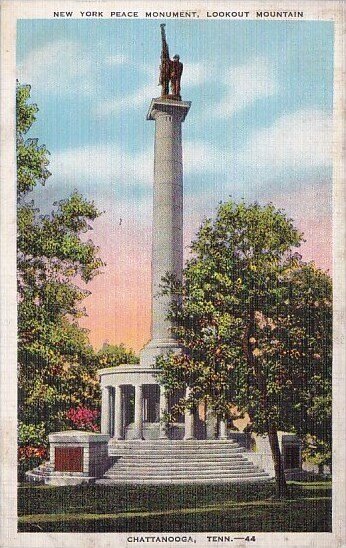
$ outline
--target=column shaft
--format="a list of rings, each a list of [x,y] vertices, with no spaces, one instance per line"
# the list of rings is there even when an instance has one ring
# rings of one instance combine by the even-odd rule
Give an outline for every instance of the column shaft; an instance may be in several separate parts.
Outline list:
[[[195,439],[194,432],[194,414],[193,410],[189,409],[185,409],[185,429],[184,440]],[[188,398],[190,393],[190,389],[188,387],[186,390],[186,399]]]
[[[142,385],[135,385],[135,410],[134,433],[134,439],[143,439],[143,389]]]
[[[111,387],[102,387],[101,413],[101,433],[109,435],[111,434],[111,425],[110,421],[111,415],[111,400],[110,402]]]
[[[154,363],[157,356],[170,352],[180,352],[180,347],[173,332],[171,320],[167,318],[174,295],[162,295],[162,280],[167,274],[174,275],[179,281],[182,277],[183,259],[183,173],[182,150],[182,123],[190,109],[190,103],[176,100],[170,101],[158,99],[153,99],[146,119],[155,121],[154,179],[153,198],[152,259],[152,303],[151,326],[151,341],[142,349],[140,357],[141,364],[148,365]]]
[[[167,397],[165,388],[162,386],[160,386],[160,436],[159,434],[160,439],[167,439],[168,437],[167,429],[167,425],[165,421],[164,416],[167,411]]]
[[[115,389],[114,406],[114,438],[120,440],[124,438],[123,431],[123,420],[122,397],[122,387],[117,385]]]
[[[152,268],[152,339],[156,341],[166,341],[174,338],[171,332],[171,322],[167,318],[167,313],[172,299],[172,295],[160,295],[162,282],[162,278],[168,273],[174,274],[177,278],[181,280],[183,261],[183,180],[182,157],[181,124],[181,113],[173,111],[171,113],[156,111],[155,115],[155,154],[154,177],[153,222]]]
[[[219,430],[219,439],[227,439],[227,421],[223,420],[220,421]]]

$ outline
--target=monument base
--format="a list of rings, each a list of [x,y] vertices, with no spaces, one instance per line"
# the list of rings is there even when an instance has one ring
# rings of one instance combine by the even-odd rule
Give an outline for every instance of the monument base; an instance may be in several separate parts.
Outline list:
[[[165,356],[171,353],[175,354],[179,354],[182,350],[176,340],[167,338],[168,339],[159,339],[150,341],[146,346],[144,346],[140,353],[140,365],[147,367],[151,366],[155,366],[156,358],[161,355]]]

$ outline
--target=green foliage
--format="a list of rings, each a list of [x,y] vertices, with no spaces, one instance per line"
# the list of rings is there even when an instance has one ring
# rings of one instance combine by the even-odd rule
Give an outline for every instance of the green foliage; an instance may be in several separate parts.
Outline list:
[[[17,122],[16,129],[17,153],[17,183],[18,197],[30,191],[39,184],[44,184],[51,173],[47,169],[49,162],[48,157],[49,153],[44,146],[38,146],[38,139],[25,139],[25,135],[29,130],[36,119],[36,115],[38,111],[37,105],[27,103],[30,97],[30,86],[26,85],[20,85],[17,81],[16,110],[16,118]]]
[[[122,343],[119,345],[112,345],[105,342],[103,346],[99,351],[97,355],[99,366],[100,368],[113,367],[123,364],[134,364],[139,362],[139,359],[132,349],[127,349]]]
[[[87,332],[79,327],[78,318],[84,315],[83,300],[89,294],[84,285],[98,274],[103,263],[98,255],[99,249],[85,236],[92,228],[92,223],[100,214],[93,202],[88,201],[76,191],[69,197],[55,204],[50,215],[42,215],[31,198],[33,190],[39,185],[44,185],[50,174],[47,168],[49,152],[44,146],[39,146],[37,139],[25,138],[36,118],[38,107],[29,103],[30,87],[17,83],[17,158],[18,180],[18,261],[18,387],[20,460],[36,458],[43,453],[39,447],[46,445],[48,432],[65,429],[70,425],[65,414],[72,408],[96,409],[99,405],[99,388],[96,376],[97,359],[88,339]]]
[[[186,403],[191,406],[204,399],[220,418],[234,418],[236,408],[240,414],[248,413],[251,419],[251,429],[259,433],[274,432],[279,429],[297,432],[301,437],[316,436],[328,445],[331,441],[331,399],[332,327],[332,290],[330,277],[312,263],[306,264],[293,249],[301,244],[302,236],[287,216],[271,204],[263,207],[256,203],[248,205],[230,201],[220,205],[215,219],[204,222],[191,246],[192,256],[186,265],[182,284],[171,278],[166,278],[165,290],[177,296],[170,312],[175,325],[174,332],[187,351],[178,356],[159,357],[157,364],[161,371],[161,381],[170,389],[187,385],[191,387],[191,395]]]
[[[18,441],[20,445],[32,445],[36,446],[40,445],[45,435],[45,426],[43,422],[36,424],[26,424],[20,421],[19,420],[18,427]]]

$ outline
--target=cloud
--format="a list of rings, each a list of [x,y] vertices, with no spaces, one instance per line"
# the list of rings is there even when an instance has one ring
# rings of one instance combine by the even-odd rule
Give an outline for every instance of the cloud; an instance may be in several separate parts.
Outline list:
[[[80,45],[76,42],[70,41],[57,41],[47,44],[40,48],[33,49],[18,66],[18,77],[21,82],[25,83],[29,83],[37,89],[52,92],[58,95],[72,94],[79,94],[88,95],[93,94],[96,90],[96,83],[90,57],[87,52],[82,50]]]
[[[291,188],[295,180],[299,181],[306,172],[318,172],[331,165],[331,118],[328,113],[320,110],[302,110],[294,113],[282,115],[270,126],[259,130],[253,134],[242,149],[231,151],[215,143],[201,140],[192,140],[184,142],[183,153],[184,171],[188,194],[195,193],[196,175],[199,181],[199,190],[203,190],[202,195],[203,209],[208,199],[206,194],[216,192],[214,186],[217,180],[219,199],[224,199],[229,195],[241,192],[243,196],[260,194],[270,181],[280,181],[280,188]],[[105,202],[114,198],[114,194],[126,196],[128,200],[133,200],[133,192],[141,193],[142,199],[151,189],[153,182],[153,150],[151,145],[137,152],[123,150],[119,142],[114,141],[106,144],[77,147],[52,154],[50,169],[58,181],[69,181],[71,186],[77,186],[88,191],[92,189],[99,196],[103,196]]]
[[[143,85],[127,92],[95,104],[94,113],[98,116],[106,116],[110,114],[119,114],[123,109],[142,106],[151,97],[157,97],[160,93],[160,89],[157,85],[158,77],[158,66],[154,64],[139,63],[123,53],[92,59],[94,54],[77,42],[60,40],[49,43],[30,51],[18,66],[18,77],[21,82],[31,84],[37,90],[41,90],[58,95],[70,95],[97,96],[101,85],[100,78],[103,68],[101,62],[104,66],[104,70],[108,72],[113,69],[118,70],[122,67],[130,67],[133,72],[132,85],[136,86],[140,80],[145,80]],[[202,84],[206,79],[206,68],[203,63],[185,63],[183,78],[184,87],[188,88]]]
[[[248,162],[258,167],[270,168],[270,170],[281,170],[285,168],[298,169],[332,165],[332,116],[323,110],[304,109],[279,117],[272,126],[261,129],[252,135],[245,148],[237,157],[244,163]]]
[[[150,98],[159,96],[161,91],[157,84],[159,75],[158,67],[151,65],[147,65],[131,62],[128,58],[124,58],[120,55],[107,58],[106,62],[114,65],[125,64],[143,72],[147,74],[150,80],[140,87],[133,91],[132,90],[125,95],[118,96],[108,101],[104,101],[95,106],[94,113],[98,116],[107,116],[110,114],[116,114],[120,112],[124,109],[135,107],[139,107],[147,103]],[[207,74],[205,65],[202,63],[188,63],[184,65],[184,70],[182,78],[182,84],[185,89],[200,85],[206,80]]]
[[[184,63],[182,78],[182,85],[184,89],[203,84],[207,79],[207,68],[205,64],[200,62],[194,63]]]
[[[50,168],[51,172],[60,179],[67,179],[81,183],[85,183],[101,181],[105,183],[114,183],[119,182],[127,186],[144,185],[151,185],[153,181],[153,151],[151,147],[136,153],[132,153],[122,150],[117,142],[101,145],[95,145],[73,148],[54,153],[51,157]],[[201,141],[187,141],[184,145],[184,173],[187,175],[195,173],[212,172],[219,171],[225,163],[224,153],[212,145]]]
[[[133,185],[147,185],[152,182],[153,158],[152,150],[133,154],[123,151],[116,142],[103,145],[95,145],[70,149],[55,153],[51,157],[50,170],[60,179],[66,179],[87,184],[100,182],[130,186]]]
[[[278,92],[279,88],[274,72],[274,70],[268,59],[261,57],[252,58],[248,63],[234,67],[226,71],[221,79],[221,84],[225,85],[227,90],[222,100],[216,106],[214,111],[216,116],[225,116],[230,117],[235,113],[251,105],[257,100],[270,97],[274,95]]]
[[[126,95],[115,98],[108,101],[103,101],[96,106],[94,110],[94,114],[101,116],[107,116],[111,114],[116,114],[124,110],[135,107],[139,107],[143,104],[148,102],[148,98],[153,97],[159,95],[158,88],[153,84],[148,84]]]
[[[105,58],[105,63],[109,65],[124,65],[129,63],[129,58],[123,54],[115,54],[117,55],[112,55]]]
[[[226,161],[226,153],[216,147],[214,144],[201,141],[187,141],[184,145],[183,150],[184,170],[185,174],[211,172],[219,172],[222,168]]]

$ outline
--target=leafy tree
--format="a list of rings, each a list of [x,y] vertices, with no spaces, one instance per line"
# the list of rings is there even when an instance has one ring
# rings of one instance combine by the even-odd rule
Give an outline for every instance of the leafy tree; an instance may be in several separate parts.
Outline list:
[[[157,362],[162,382],[171,390],[187,385],[191,388],[189,398],[182,401],[182,405],[193,408],[203,399],[220,419],[232,419],[239,415],[249,413],[252,431],[268,435],[274,463],[278,495],[284,497],[286,490],[283,463],[278,441],[278,430],[294,430],[302,436],[313,435],[330,443],[331,335],[331,282],[329,276],[311,264],[305,264],[292,249],[300,245],[303,236],[281,210],[276,210],[272,204],[262,207],[256,203],[248,205],[230,201],[220,205],[215,220],[208,219],[204,222],[191,246],[192,256],[185,266],[182,284],[167,276],[164,290],[177,295],[169,315],[174,319],[174,330],[185,350],[182,354],[159,358]]]
[[[136,355],[132,349],[128,349],[122,343],[118,345],[113,345],[105,342],[102,347],[97,354],[99,366],[100,368],[113,367],[123,364],[134,364],[139,362],[139,358]]]
[[[78,318],[85,314],[82,302],[89,293],[84,287],[100,270],[102,262],[98,255],[98,248],[85,235],[91,228],[91,224],[100,214],[93,202],[86,201],[76,190],[71,196],[56,203],[51,215],[42,215],[32,199],[32,192],[39,184],[44,186],[51,173],[47,170],[49,153],[44,145],[39,145],[37,139],[27,138],[27,134],[35,121],[38,110],[37,105],[29,103],[31,87],[17,83],[17,134],[18,212],[18,325],[19,397],[20,442],[23,447],[31,438],[37,444],[37,436],[41,436],[41,444],[47,443],[41,434],[68,427],[67,412],[70,408],[87,407],[93,409],[98,407],[99,389],[96,377],[96,362],[94,352],[88,341],[87,332],[79,327]]]

